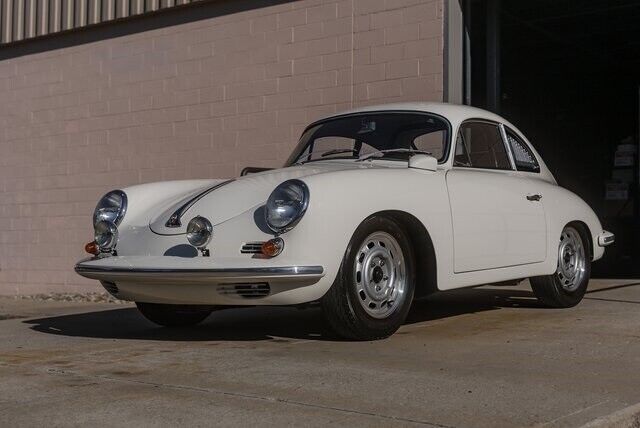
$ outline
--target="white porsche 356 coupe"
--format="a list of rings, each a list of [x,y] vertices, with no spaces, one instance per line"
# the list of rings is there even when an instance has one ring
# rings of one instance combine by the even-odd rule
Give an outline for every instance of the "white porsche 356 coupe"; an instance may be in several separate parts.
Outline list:
[[[136,302],[141,312],[154,323],[170,326],[195,324],[203,320],[218,306],[296,305],[319,301],[330,326],[341,336],[354,339],[376,339],[392,335],[404,321],[413,300],[437,291],[529,278],[536,297],[547,306],[570,307],[581,301],[589,282],[591,262],[599,259],[615,236],[604,230],[594,212],[578,197],[558,185],[536,151],[518,129],[497,115],[475,108],[435,103],[407,103],[363,108],[319,120],[307,127],[283,169],[248,168],[236,179],[179,181],[145,184],[109,192],[98,203],[94,215],[95,240],[87,245],[87,251],[95,256],[78,263],[75,268],[80,275],[97,280],[115,297]]]

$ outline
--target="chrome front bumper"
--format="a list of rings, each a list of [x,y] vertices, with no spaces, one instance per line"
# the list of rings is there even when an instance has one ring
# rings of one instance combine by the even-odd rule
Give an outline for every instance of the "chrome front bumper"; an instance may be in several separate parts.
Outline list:
[[[303,303],[316,300],[322,296],[330,284],[324,267],[317,265],[295,264],[283,266],[273,265],[274,260],[253,261],[259,266],[246,267],[247,260],[229,259],[217,259],[204,257],[188,258],[165,256],[115,256],[84,260],[75,265],[75,270],[80,276],[101,281],[105,289],[119,299],[143,302],[178,304],[242,305],[283,305]]]
[[[229,281],[269,279],[281,281],[285,280],[318,279],[324,277],[324,270],[322,266],[294,266],[272,267],[230,268],[197,269],[189,268],[145,268],[110,266],[90,266],[81,262],[75,266],[75,270],[79,275],[92,279],[114,281],[124,278],[128,281],[145,280],[157,280],[177,282],[205,282],[212,281],[216,283]]]

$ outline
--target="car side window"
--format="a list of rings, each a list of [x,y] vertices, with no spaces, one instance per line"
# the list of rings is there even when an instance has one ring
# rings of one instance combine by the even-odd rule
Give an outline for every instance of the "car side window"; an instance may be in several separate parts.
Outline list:
[[[485,122],[466,122],[461,125],[457,139],[454,166],[506,170],[512,169],[508,154],[498,125]]]
[[[505,127],[506,131],[507,140],[511,148],[513,155],[515,164],[518,171],[535,172],[540,172],[540,167],[534,154],[527,144],[511,130]]]
[[[462,136],[462,132],[461,131],[457,133],[456,146],[454,160],[454,166],[471,167],[471,161],[469,157],[468,151],[466,147],[465,142]]]

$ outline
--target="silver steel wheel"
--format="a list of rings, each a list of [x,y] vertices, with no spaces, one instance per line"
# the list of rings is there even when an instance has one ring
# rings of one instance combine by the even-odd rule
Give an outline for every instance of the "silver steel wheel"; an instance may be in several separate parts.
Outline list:
[[[570,292],[575,291],[581,284],[585,274],[586,260],[586,252],[580,235],[578,231],[572,227],[566,227],[563,231],[561,235],[558,253],[558,266],[556,274],[563,288]]]
[[[365,311],[374,318],[381,319],[387,318],[403,305],[406,295],[407,283],[406,262],[401,248],[397,240],[391,235],[385,232],[380,231],[371,234],[363,242],[357,254],[354,264],[354,278],[359,302]]]

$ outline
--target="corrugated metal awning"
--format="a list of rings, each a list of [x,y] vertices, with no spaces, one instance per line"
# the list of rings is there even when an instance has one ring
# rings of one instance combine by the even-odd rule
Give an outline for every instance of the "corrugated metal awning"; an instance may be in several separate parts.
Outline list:
[[[65,31],[73,30],[88,26],[157,11],[163,9],[184,5],[203,0],[0,0],[0,46],[6,44]]]

